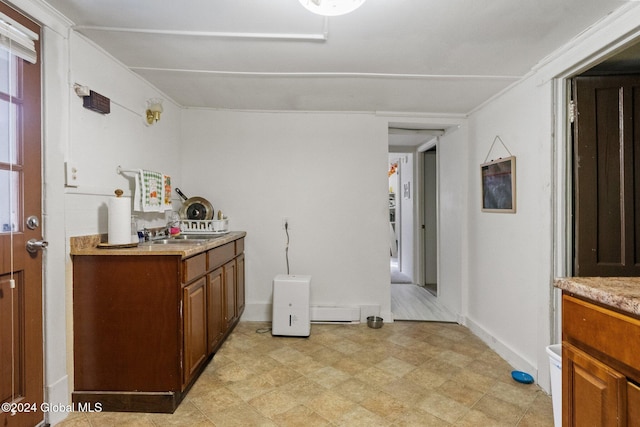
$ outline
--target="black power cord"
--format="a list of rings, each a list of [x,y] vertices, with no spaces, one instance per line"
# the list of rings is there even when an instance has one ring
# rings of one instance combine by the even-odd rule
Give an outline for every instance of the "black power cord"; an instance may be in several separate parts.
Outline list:
[[[290,273],[289,264],[288,252],[289,246],[289,240],[288,225],[288,221],[286,221],[284,225],[285,231],[287,238],[285,250],[286,263],[287,271],[287,275],[291,274]]]

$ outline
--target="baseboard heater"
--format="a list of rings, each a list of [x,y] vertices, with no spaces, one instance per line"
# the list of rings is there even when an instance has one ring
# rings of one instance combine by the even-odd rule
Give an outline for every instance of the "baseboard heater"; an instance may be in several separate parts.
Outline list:
[[[359,323],[360,319],[360,307],[349,307],[327,306],[310,306],[310,317],[311,323]]]

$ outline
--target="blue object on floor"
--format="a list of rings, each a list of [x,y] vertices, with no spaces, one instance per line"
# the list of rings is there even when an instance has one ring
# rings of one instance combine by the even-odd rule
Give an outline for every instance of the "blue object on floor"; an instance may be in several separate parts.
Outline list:
[[[534,382],[534,378],[529,374],[521,371],[512,371],[511,375],[514,380],[521,383],[526,384],[530,384]]]

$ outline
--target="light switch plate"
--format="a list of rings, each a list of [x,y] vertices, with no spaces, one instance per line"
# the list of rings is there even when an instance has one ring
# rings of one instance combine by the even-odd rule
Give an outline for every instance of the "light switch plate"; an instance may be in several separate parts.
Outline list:
[[[69,162],[65,162],[65,185],[68,187],[78,187],[79,183],[79,177],[78,168],[76,164],[68,161]]]

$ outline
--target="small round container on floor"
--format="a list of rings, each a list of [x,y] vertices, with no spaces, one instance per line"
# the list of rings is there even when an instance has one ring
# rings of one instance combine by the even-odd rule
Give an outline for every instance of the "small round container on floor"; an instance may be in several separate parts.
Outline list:
[[[375,329],[381,328],[383,325],[383,318],[376,316],[370,316],[368,317],[367,318],[367,323],[368,327]]]
[[[515,371],[514,369],[511,374],[513,379],[518,382],[521,383],[526,384],[530,384],[534,382],[534,378],[529,374],[525,372],[519,371]]]

